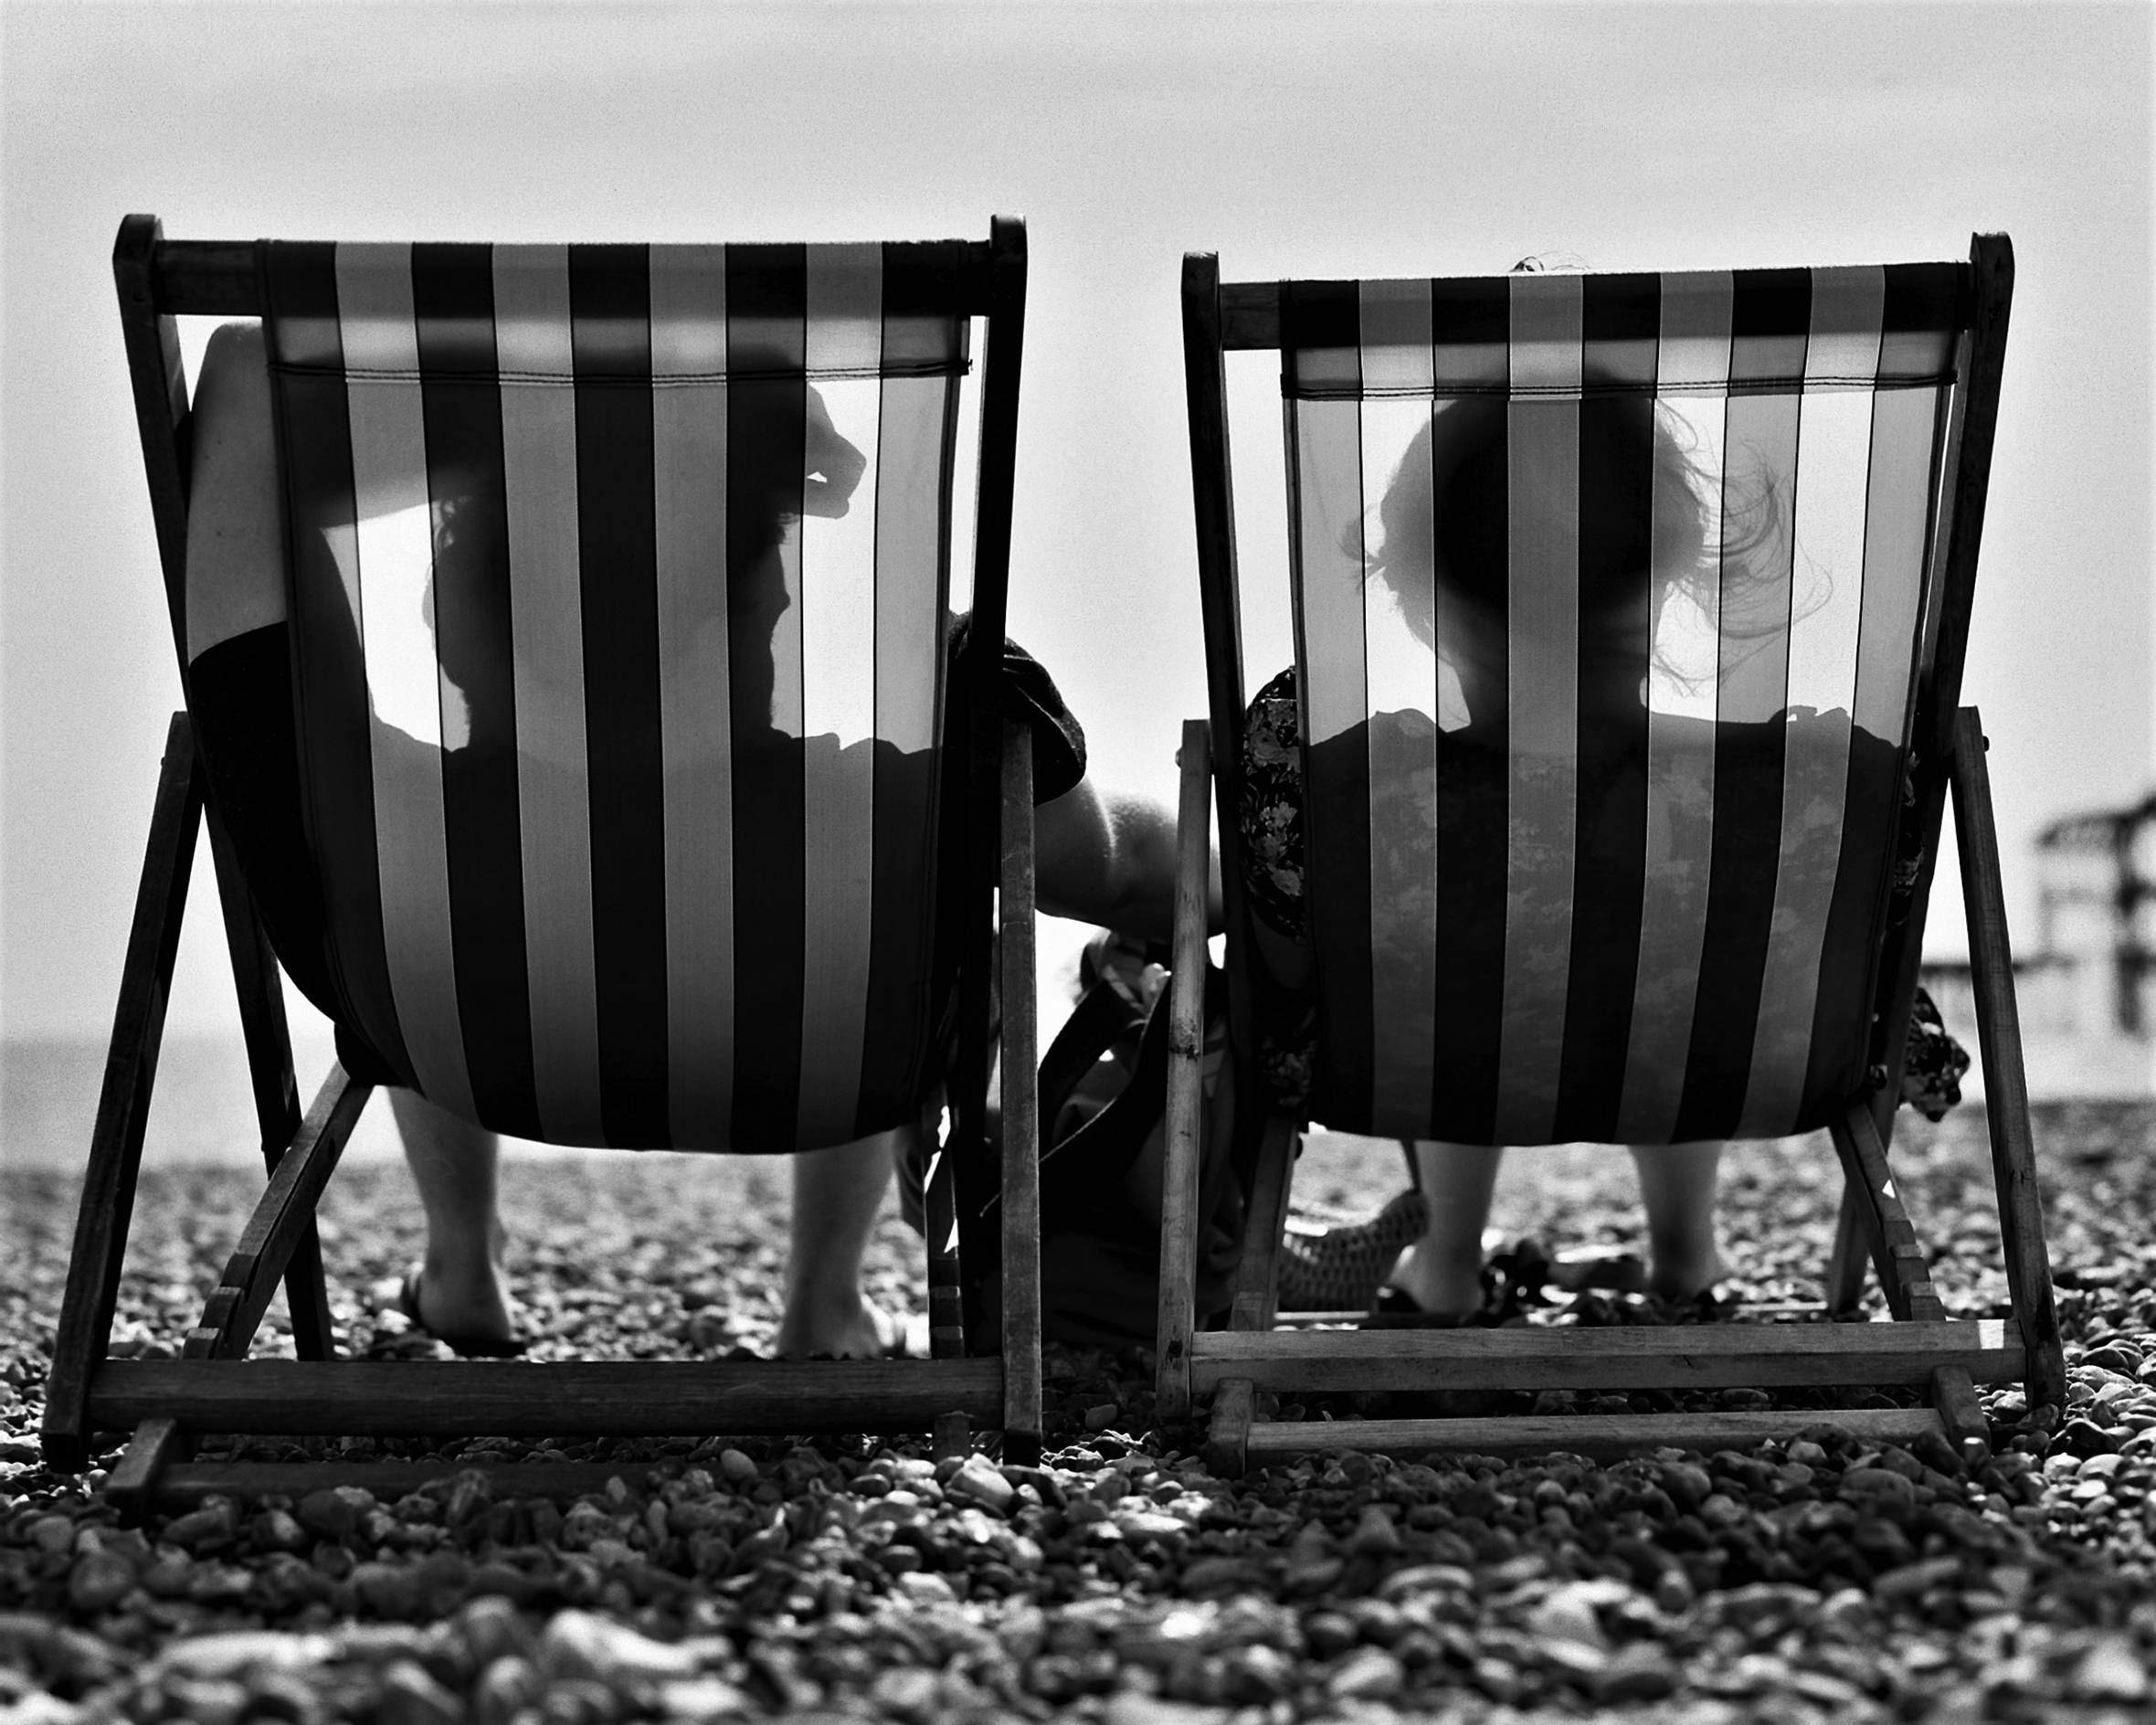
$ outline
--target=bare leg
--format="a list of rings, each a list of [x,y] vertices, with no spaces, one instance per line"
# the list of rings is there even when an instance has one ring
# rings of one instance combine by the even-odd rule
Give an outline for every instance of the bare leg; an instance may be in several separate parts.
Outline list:
[[[499,1142],[495,1135],[456,1117],[408,1090],[395,1087],[388,1094],[407,1160],[427,1216],[428,1239],[417,1295],[425,1326],[445,1339],[509,1340],[513,1334],[513,1308],[503,1268],[505,1236],[496,1211]]]
[[[1414,1146],[1419,1181],[1429,1205],[1429,1226],[1425,1235],[1403,1254],[1389,1283],[1411,1297],[1424,1311],[1438,1314],[1465,1314],[1480,1305],[1481,1243],[1503,1148],[1421,1140]]]
[[[791,1359],[816,1354],[873,1359],[887,1354],[903,1336],[902,1320],[869,1304],[861,1288],[862,1260],[893,1165],[898,1140],[909,1128],[903,1127],[842,1146],[793,1155],[793,1196],[786,1308],[777,1341],[779,1354]]]
[[[1632,1147],[1647,1220],[1652,1256],[1651,1288],[1658,1294],[1685,1299],[1712,1287],[1727,1272],[1717,1241],[1716,1208],[1721,1139],[1672,1145]]]

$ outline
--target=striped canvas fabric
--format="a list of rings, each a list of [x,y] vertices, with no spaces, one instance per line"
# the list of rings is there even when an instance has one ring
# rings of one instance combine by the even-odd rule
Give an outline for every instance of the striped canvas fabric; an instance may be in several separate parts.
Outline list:
[[[1808,1130],[1862,1083],[1939,503],[1937,483],[1966,291],[1960,265],[1780,271],[1283,284],[1281,315],[1310,897],[1323,1027],[1316,1109],[1337,1128],[1461,1142],[1672,1141]]]
[[[396,1072],[452,1113],[507,1132],[567,1144],[778,1151],[841,1142],[911,1117],[929,1044],[951,480],[968,321],[951,310],[949,247],[278,245],[263,252],[290,550],[295,669],[307,820],[346,1017]]]

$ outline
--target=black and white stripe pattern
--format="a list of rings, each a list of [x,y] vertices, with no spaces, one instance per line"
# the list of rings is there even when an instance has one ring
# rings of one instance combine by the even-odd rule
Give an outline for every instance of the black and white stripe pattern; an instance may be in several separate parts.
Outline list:
[[[929,1040],[950,487],[967,319],[932,303],[949,263],[939,246],[703,247],[272,245],[266,249],[310,841],[323,884],[337,978],[349,1020],[424,1095],[471,1120],[559,1143],[772,1150],[841,1142],[911,1117]]]
[[[1323,1011],[1320,1116],[1342,1128],[1467,1142],[1638,1141],[1776,1135],[1816,1125],[1860,1080],[1932,547],[1939,454],[1967,291],[1960,265],[1780,271],[1283,284],[1281,317],[1313,928]],[[1371,666],[1398,587],[1444,589],[1432,545],[1383,545],[1379,519],[1404,449],[1459,405],[1484,398],[1501,409],[1503,687],[1464,731],[1445,718],[1439,665],[1457,658],[1460,623],[1441,601],[1414,713],[1382,714]],[[1666,577],[1642,566],[1620,607],[1636,627],[1637,710],[1588,694],[1597,625],[1582,619],[1580,573],[1608,544],[1660,539],[1670,495],[1644,450],[1683,449],[1713,571],[1668,599]],[[1627,471],[1609,468],[1623,449],[1643,452]]]

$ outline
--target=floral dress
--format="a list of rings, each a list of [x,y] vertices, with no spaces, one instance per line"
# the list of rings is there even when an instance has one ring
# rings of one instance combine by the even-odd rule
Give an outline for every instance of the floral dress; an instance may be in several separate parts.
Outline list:
[[[1242,779],[1239,814],[1242,880],[1254,915],[1269,928],[1292,942],[1306,939],[1307,920],[1304,896],[1305,871],[1302,815],[1303,786],[1296,680],[1292,667],[1277,675],[1256,694],[1245,715]],[[1316,1006],[1267,980],[1259,990],[1259,1068],[1273,1105],[1296,1116],[1305,1112],[1311,1088],[1316,1042]]]

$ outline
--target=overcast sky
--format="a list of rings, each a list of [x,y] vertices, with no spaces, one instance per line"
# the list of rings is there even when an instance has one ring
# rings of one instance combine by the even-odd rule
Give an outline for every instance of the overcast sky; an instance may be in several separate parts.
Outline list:
[[[809,239],[983,235],[992,211],[1026,215],[1032,244],[1011,610],[1013,632],[1048,659],[1088,730],[1100,779],[1170,794],[1177,725],[1204,707],[1176,291],[1182,250],[1216,249],[1230,277],[1492,272],[1534,251],[1603,269],[1724,267],[1963,257],[1972,228],[2011,232],[2020,270],[1966,694],[1983,706],[2017,914],[2031,908],[2027,838],[2049,817],[2137,796],[2151,784],[2151,16],[2145,5],[4,5],[4,548],[0,1027],[8,1035],[100,1034],[108,1028],[164,719],[178,700],[107,260],[119,217],[148,209],[177,238]],[[1248,530],[1278,524],[1277,398],[1262,369],[1236,385]],[[233,1022],[209,901],[198,896],[171,1025],[203,1032]],[[1254,606],[1252,668],[1286,661],[1284,612]],[[1934,950],[1963,945],[1952,892],[1934,903]]]

